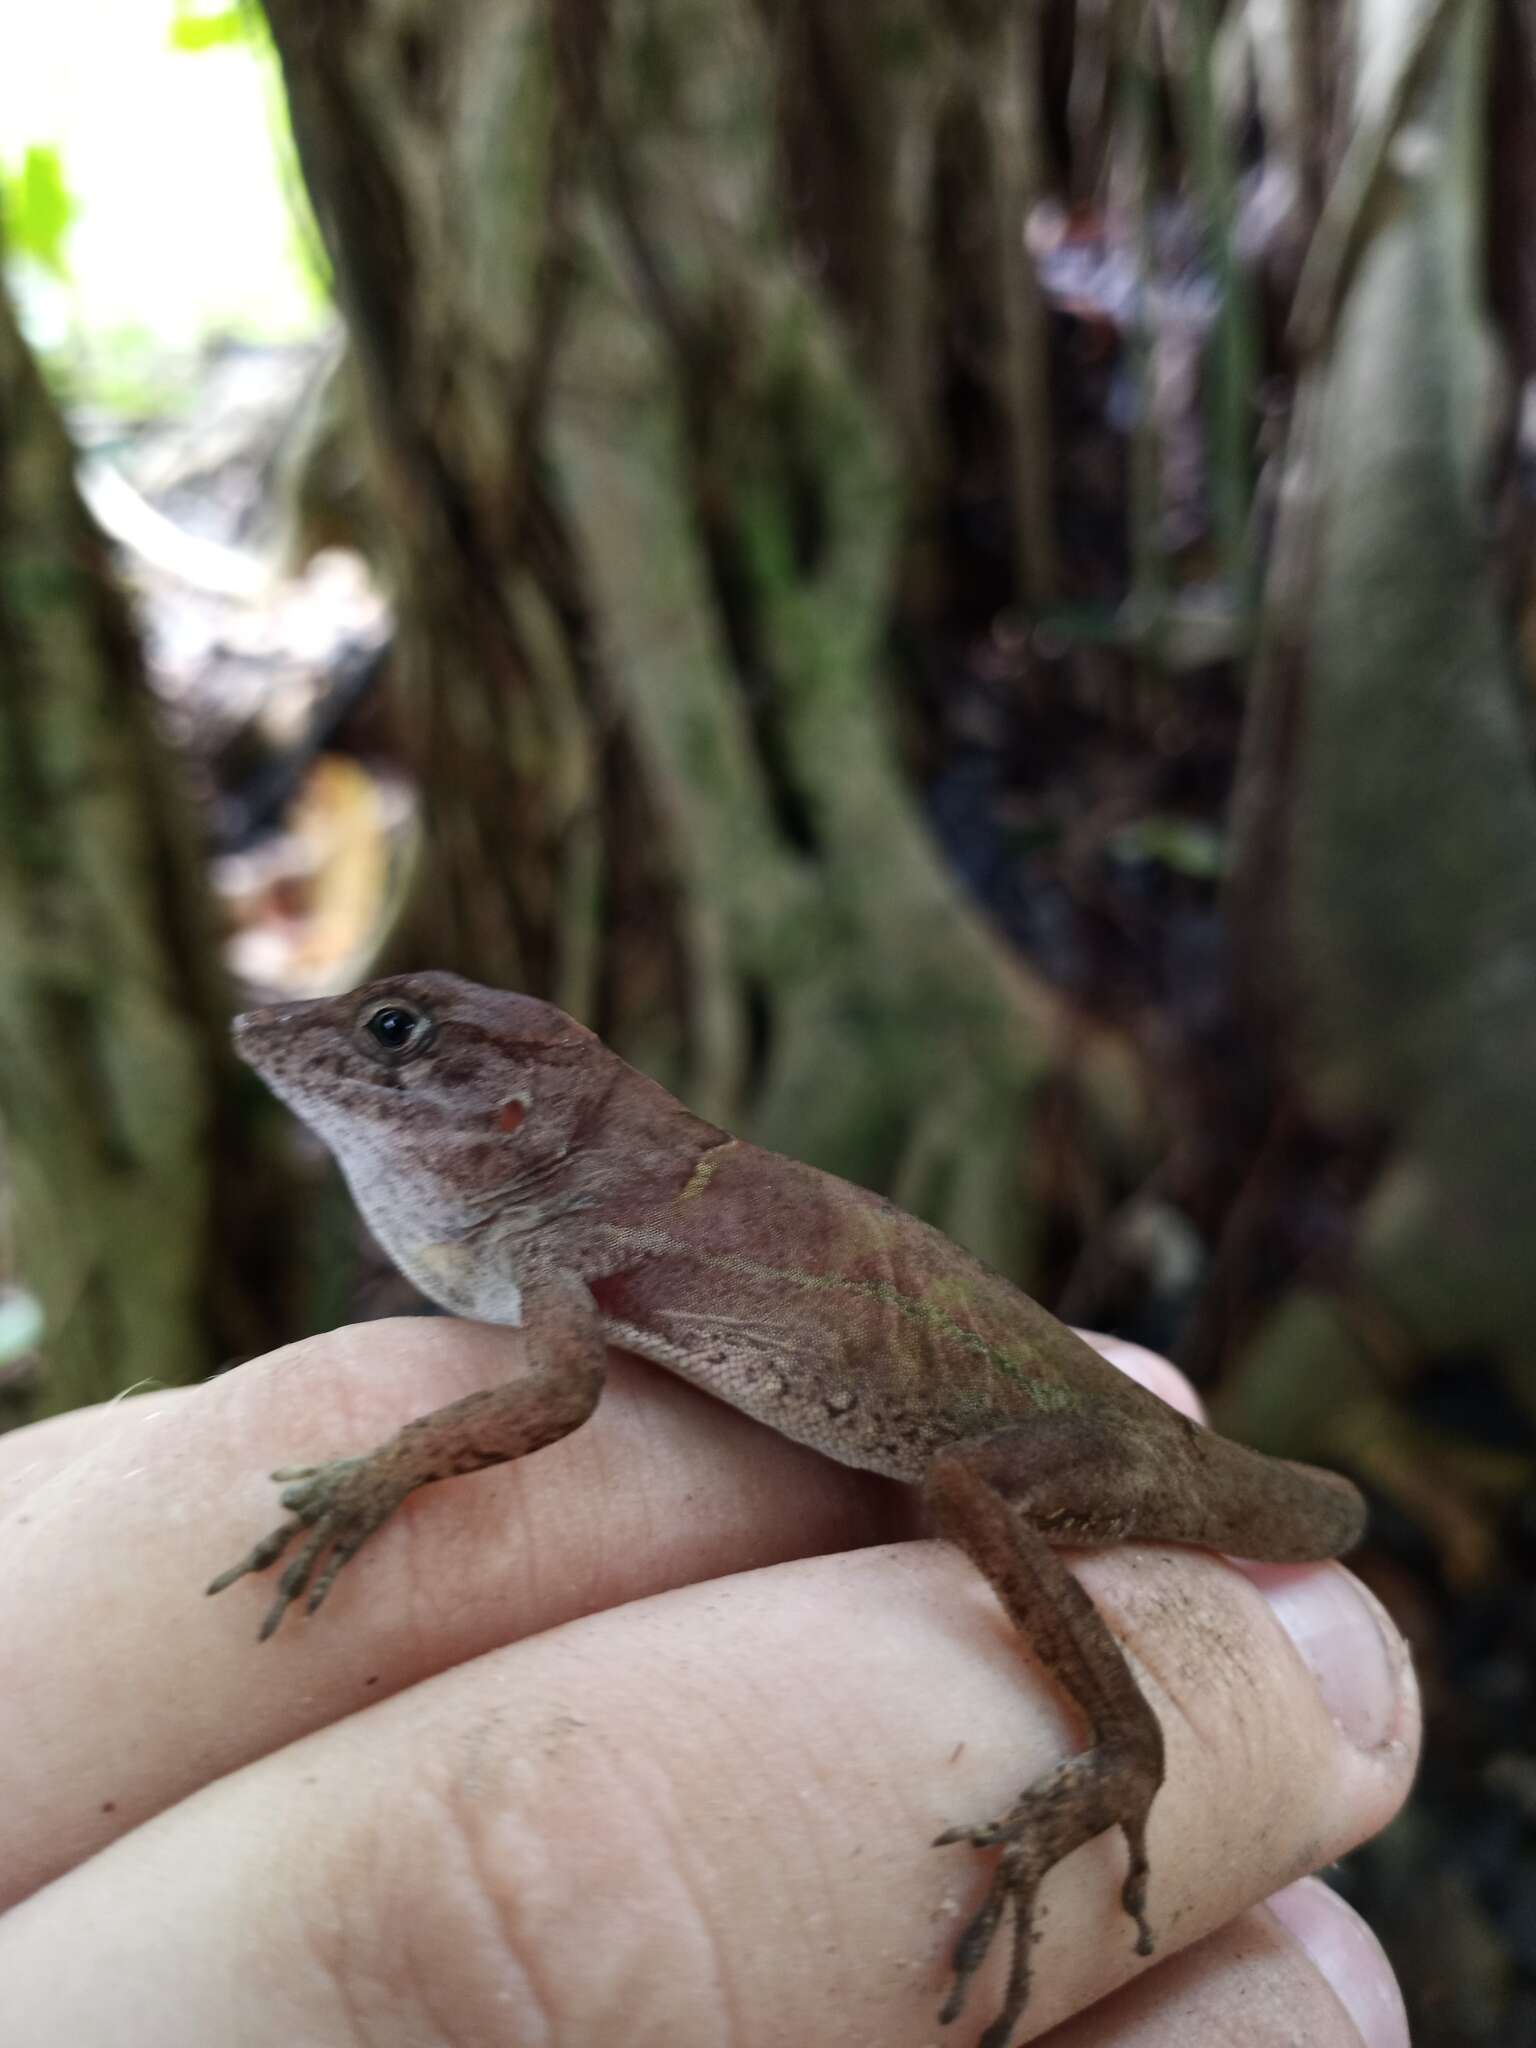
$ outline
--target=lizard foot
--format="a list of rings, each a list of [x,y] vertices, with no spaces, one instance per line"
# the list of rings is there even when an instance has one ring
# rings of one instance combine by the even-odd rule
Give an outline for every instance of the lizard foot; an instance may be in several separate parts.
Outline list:
[[[973,1978],[985,1960],[1006,1911],[1013,1911],[1013,1948],[1011,1968],[1002,2010],[982,2036],[977,2048],[1006,2048],[1030,1997],[1036,1902],[1041,1882],[1052,1867],[1083,1842],[1117,1824],[1125,1834],[1131,1857],[1120,1900],[1137,1928],[1136,1953],[1151,1955],[1154,1943],[1145,1912],[1148,1866],[1145,1842],[1146,1817],[1162,1774],[1148,1775],[1143,1758],[1102,1745],[1069,1760],[1031,1787],[1007,1814],[989,1823],[951,1828],[935,1839],[934,1847],[964,1843],[983,1851],[1000,1851],[982,1904],[957,1939],[951,1961],[955,1981],[939,2017],[944,2025],[960,2016]]]
[[[358,1456],[307,1467],[283,1468],[271,1476],[285,1487],[280,1499],[290,1518],[261,1540],[242,1561],[219,1575],[206,1589],[210,1595],[220,1592],[248,1573],[260,1573],[273,1564],[305,1530],[311,1533],[281,1575],[276,1599],[261,1624],[258,1640],[266,1641],[276,1630],[290,1605],[304,1596],[305,1612],[313,1614],[323,1602],[338,1572],[389,1517],[411,1487],[375,1456]]]

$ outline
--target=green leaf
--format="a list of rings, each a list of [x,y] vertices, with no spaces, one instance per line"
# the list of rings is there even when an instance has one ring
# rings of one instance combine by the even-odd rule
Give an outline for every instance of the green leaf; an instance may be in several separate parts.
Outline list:
[[[5,216],[6,238],[13,250],[30,258],[60,280],[67,281],[69,273],[64,244],[79,209],[65,182],[59,152],[52,145],[32,145],[26,149],[19,173],[4,178],[0,190]]]
[[[251,23],[248,9],[240,4],[205,10],[194,0],[176,0],[169,36],[171,46],[179,51],[193,52],[249,41],[251,33]]]

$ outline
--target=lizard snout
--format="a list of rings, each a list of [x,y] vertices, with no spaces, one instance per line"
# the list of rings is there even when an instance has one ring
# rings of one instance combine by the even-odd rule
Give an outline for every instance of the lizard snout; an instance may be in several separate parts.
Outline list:
[[[233,1019],[230,1027],[232,1044],[237,1056],[260,1071],[279,1048],[290,1039],[300,1012],[316,1007],[308,1002],[264,1007],[242,1013]]]

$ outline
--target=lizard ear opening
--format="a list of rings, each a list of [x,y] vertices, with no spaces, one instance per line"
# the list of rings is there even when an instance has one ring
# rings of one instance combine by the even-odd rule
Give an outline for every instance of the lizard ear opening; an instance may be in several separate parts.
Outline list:
[[[518,1130],[526,1117],[528,1105],[523,1097],[512,1097],[501,1106],[495,1117],[495,1126],[499,1131],[510,1134]]]

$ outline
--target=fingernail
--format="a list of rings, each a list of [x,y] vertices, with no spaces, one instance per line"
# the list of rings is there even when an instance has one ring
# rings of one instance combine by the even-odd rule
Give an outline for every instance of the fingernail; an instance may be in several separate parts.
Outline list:
[[[1408,2024],[1402,1996],[1386,1956],[1373,1932],[1345,1901],[1317,1879],[1309,1878],[1287,1888],[1268,1901],[1271,1911],[1324,1978],[1348,2014],[1366,2048],[1410,2048]]]
[[[1409,1667],[1407,1647],[1383,1609],[1354,1576],[1338,1565],[1300,1567],[1251,1565],[1245,1568],[1313,1673],[1326,1707],[1345,1736],[1362,1750],[1376,1750],[1401,1732]]]

